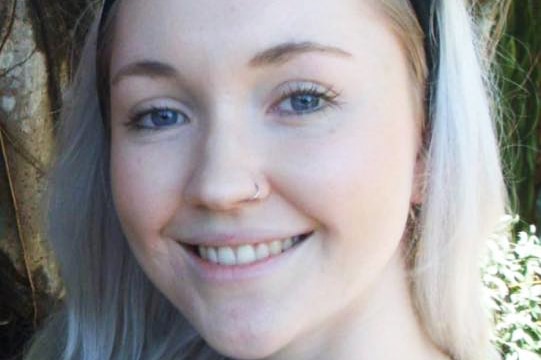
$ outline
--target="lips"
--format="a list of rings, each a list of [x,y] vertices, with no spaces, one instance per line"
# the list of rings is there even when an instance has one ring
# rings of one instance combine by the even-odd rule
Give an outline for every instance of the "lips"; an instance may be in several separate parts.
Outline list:
[[[199,245],[181,244],[190,252],[206,262],[227,266],[244,265],[260,262],[268,258],[277,256],[295,246],[312,235],[313,231],[309,231],[304,233],[289,237],[265,242],[261,242],[254,244],[247,243],[235,245],[211,246]]]
[[[292,246],[286,249],[282,248],[274,255],[270,253],[270,243],[276,240],[260,241],[251,241],[247,238],[241,244],[238,238],[229,238],[229,243],[223,244],[225,248],[231,248],[222,254],[216,252],[216,263],[211,260],[213,250],[208,249],[214,247],[218,249],[223,246],[215,246],[215,238],[205,246],[176,242],[183,251],[180,255],[186,262],[189,273],[193,274],[204,286],[228,286],[232,284],[250,286],[261,286],[263,279],[278,273],[283,269],[299,264],[303,254],[308,251],[308,255],[313,247],[310,247],[311,239],[315,239],[317,232],[313,230],[305,233],[299,234],[296,243],[291,238]],[[265,242],[269,248],[269,253],[267,257],[257,259],[258,245]],[[253,247],[256,255],[256,260],[252,261],[251,255],[244,252],[251,252],[244,246],[248,245]],[[204,259],[200,253],[200,247],[206,247],[207,254]],[[281,244],[287,244],[287,238],[282,240]],[[205,244],[205,240],[198,243]],[[259,250],[261,256],[264,251]],[[232,242],[237,244],[231,246]],[[240,250],[240,257],[237,255]]]

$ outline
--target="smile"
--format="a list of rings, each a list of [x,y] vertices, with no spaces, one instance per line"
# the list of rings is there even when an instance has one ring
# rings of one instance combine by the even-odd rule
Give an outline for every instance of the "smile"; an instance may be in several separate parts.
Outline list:
[[[305,240],[314,233],[311,230],[310,232],[297,235],[291,237],[273,241],[255,244],[243,244],[236,246],[218,246],[188,245],[184,244],[190,251],[201,259],[207,262],[224,266],[231,266],[246,265],[261,262],[266,259],[275,257],[287,251]]]

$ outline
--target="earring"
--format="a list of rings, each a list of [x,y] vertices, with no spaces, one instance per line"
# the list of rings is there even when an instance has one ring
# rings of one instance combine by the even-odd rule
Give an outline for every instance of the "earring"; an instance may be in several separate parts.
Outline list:
[[[406,259],[408,259],[408,264],[412,267],[415,260],[417,247],[420,236],[419,217],[420,212],[421,208],[420,205],[412,204],[409,210],[406,228],[408,233],[408,238],[405,244],[406,245],[405,250]]]
[[[408,223],[412,224],[416,224],[418,215],[419,207],[416,205],[412,205],[409,210],[408,219]]]
[[[421,206],[416,204],[412,204],[409,210],[407,224],[411,231],[412,235],[418,232],[418,227],[419,217],[421,209]]]

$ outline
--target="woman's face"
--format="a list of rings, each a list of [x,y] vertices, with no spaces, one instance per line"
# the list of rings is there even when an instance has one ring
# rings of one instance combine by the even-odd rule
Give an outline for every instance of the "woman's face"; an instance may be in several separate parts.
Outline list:
[[[384,14],[371,0],[310,0],[153,1],[131,0],[122,3],[116,25],[111,68],[112,125],[111,172],[115,206],[131,248],[149,278],[187,318],[206,340],[221,353],[242,358],[268,356],[324,331],[343,319],[362,313],[362,305],[371,295],[370,286],[383,280],[383,275],[399,253],[410,203],[419,199],[416,159],[419,142],[418,88],[413,84],[407,57]],[[311,232],[311,236],[277,255],[283,243],[273,241]],[[204,261],[192,249],[198,245],[213,245]],[[248,263],[230,265],[237,257]],[[257,182],[261,194],[253,201]]]

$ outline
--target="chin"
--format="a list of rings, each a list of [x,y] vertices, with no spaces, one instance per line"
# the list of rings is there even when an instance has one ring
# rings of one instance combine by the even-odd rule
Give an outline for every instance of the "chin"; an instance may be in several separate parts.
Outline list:
[[[248,324],[240,329],[237,323],[236,326],[221,328],[215,326],[207,332],[203,331],[200,333],[210,347],[221,354],[228,357],[240,360],[251,360],[267,358],[278,352],[285,346],[287,334],[283,330],[288,328],[275,326],[271,329],[265,329],[257,328],[256,324]]]

